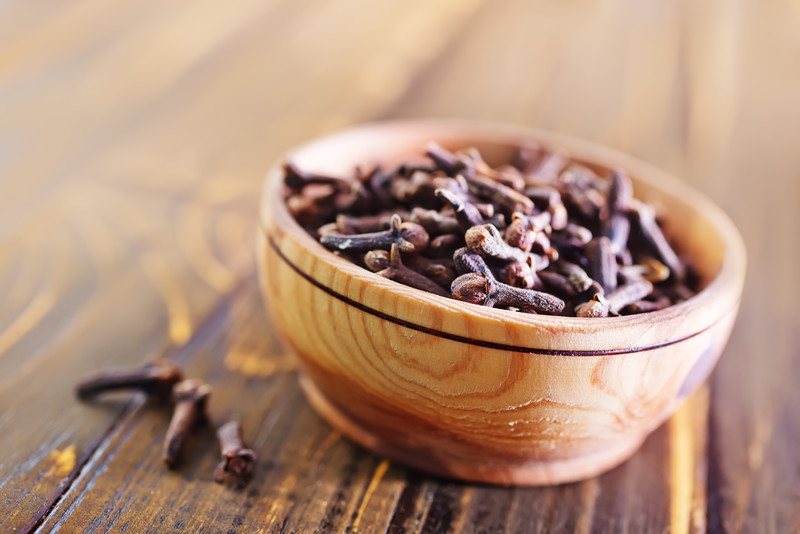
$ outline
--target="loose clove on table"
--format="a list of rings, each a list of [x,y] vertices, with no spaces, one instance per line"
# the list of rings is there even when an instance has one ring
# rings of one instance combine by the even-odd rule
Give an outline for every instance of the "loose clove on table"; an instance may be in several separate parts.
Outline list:
[[[168,468],[174,468],[177,464],[182,450],[188,438],[197,427],[209,421],[208,402],[212,388],[198,379],[183,379],[183,371],[174,364],[164,360],[157,360],[140,367],[100,371],[87,376],[80,380],[76,388],[76,393],[80,399],[87,400],[107,392],[130,390],[140,391],[161,400],[172,399],[174,405],[172,417],[163,444],[162,459]],[[230,422],[220,427],[217,433],[222,453],[222,461],[214,471],[214,481],[221,482],[227,473],[242,479],[249,478],[255,468],[256,457],[255,452],[243,446],[241,425],[237,422]]]

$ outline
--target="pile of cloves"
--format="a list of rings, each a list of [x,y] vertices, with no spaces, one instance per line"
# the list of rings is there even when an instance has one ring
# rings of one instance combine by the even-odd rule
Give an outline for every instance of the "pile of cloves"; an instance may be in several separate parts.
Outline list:
[[[169,469],[176,467],[187,439],[198,427],[210,423],[207,407],[212,388],[198,379],[184,379],[182,370],[171,362],[158,360],[141,367],[101,371],[85,377],[77,384],[76,393],[81,400],[90,400],[103,393],[127,390],[140,391],[162,402],[172,400],[173,414],[165,436],[162,453],[162,460]],[[247,480],[252,474],[256,460],[255,452],[243,445],[241,425],[236,421],[231,421],[219,427],[217,433],[222,458],[212,475],[216,482],[223,483],[227,473],[241,480]]]
[[[623,169],[606,170],[571,160],[566,154],[529,146],[520,147],[510,162],[493,168],[485,162],[477,148],[467,148],[453,152],[431,141],[424,156],[385,171],[379,165],[357,167],[352,178],[308,172],[290,162],[284,163],[286,203],[296,220],[330,250],[386,278],[428,292],[476,304],[522,312],[584,317],[603,317],[657,311],[693,296],[697,287],[698,277],[677,255],[663,233],[653,207],[634,198],[632,182]]]

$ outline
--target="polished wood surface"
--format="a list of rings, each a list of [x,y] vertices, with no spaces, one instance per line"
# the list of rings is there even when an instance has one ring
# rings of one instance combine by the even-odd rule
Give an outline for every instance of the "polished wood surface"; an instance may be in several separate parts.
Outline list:
[[[445,1],[436,3],[343,1],[134,2],[15,0],[0,4],[0,319],[0,530],[150,531],[473,531],[788,532],[800,529],[800,363],[798,331],[800,192],[800,6],[795,0],[679,2],[603,1],[599,2]],[[362,452],[315,416],[301,395],[292,359],[270,333],[258,295],[254,256],[258,199],[264,170],[278,155],[298,142],[356,122],[395,117],[468,117],[544,127],[621,149],[681,177],[723,206],[743,233],[749,257],[747,282],[737,325],[709,385],[652,435],[630,461],[599,478],[549,489],[513,489],[468,485],[428,477]],[[138,363],[165,354],[214,385],[211,412],[218,421],[237,413],[261,461],[253,482],[243,490],[218,486],[210,480],[217,457],[212,433],[200,435],[177,473],[164,473],[157,454],[169,416],[134,397],[93,404],[78,404],[71,390],[79,375],[102,366]]]

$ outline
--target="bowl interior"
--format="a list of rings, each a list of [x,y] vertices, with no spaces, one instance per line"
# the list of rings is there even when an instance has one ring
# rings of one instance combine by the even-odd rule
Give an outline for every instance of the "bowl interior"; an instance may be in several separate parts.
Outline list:
[[[352,177],[354,167],[359,164],[379,164],[385,168],[411,160],[422,159],[426,143],[433,140],[452,150],[473,146],[478,148],[486,161],[493,166],[508,163],[520,145],[538,144],[548,151],[567,151],[572,159],[603,174],[618,166],[632,175],[636,197],[655,205],[668,237],[678,253],[693,265],[700,277],[701,288],[706,287],[720,275],[727,258],[733,262],[731,241],[738,237],[724,214],[704,197],[669,175],[625,155],[589,144],[544,132],[531,134],[531,130],[494,126],[439,122],[424,123],[414,122],[361,127],[302,146],[287,157],[304,169]],[[285,194],[281,184],[277,183],[270,193],[282,199]]]

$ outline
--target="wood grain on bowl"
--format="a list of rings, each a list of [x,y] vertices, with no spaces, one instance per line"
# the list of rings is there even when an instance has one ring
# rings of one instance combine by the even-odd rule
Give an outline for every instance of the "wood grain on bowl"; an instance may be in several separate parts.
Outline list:
[[[599,167],[623,167],[632,174],[637,195],[661,207],[668,214],[667,229],[702,275],[704,288],[695,298],[670,308],[644,315],[591,320],[518,314],[449,300],[388,281],[326,251],[294,222],[283,204],[281,174],[277,166],[270,172],[265,190],[259,244],[261,286],[276,325],[300,361],[305,392],[316,409],[345,434],[370,449],[427,471],[475,481],[537,485],[580,479],[607,470],[632,454],[647,434],[675,410],[689,385],[693,388],[707,375],[722,350],[735,318],[744,274],[744,251],[736,231],[726,217],[707,200],[669,176],[615,152],[549,134],[511,127],[445,122],[412,122],[365,126],[312,143],[292,153],[291,159],[306,168],[338,173],[362,161],[398,161],[433,139],[450,148],[476,145],[489,161],[506,159],[522,140],[567,149],[575,159]]]

